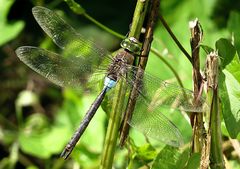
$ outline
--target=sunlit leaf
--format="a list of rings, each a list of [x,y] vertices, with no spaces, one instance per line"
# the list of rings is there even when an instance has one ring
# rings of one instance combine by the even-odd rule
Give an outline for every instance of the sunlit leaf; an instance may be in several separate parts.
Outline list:
[[[138,147],[137,151],[136,149],[137,157],[137,158],[146,160],[150,160],[154,159],[157,154],[156,155],[156,150],[149,144],[145,144],[145,145]]]
[[[50,130],[44,132],[40,134],[28,134],[25,132],[21,132],[19,136],[19,140],[20,146],[22,151],[28,154],[33,155],[39,158],[44,158],[44,159],[48,158],[54,154],[59,154],[64,146],[65,142],[66,142],[67,138],[63,137],[67,131],[67,129],[63,126],[56,126]]]
[[[24,26],[24,22],[20,21],[17,21],[9,23],[7,21],[7,16],[10,9],[10,8],[14,2],[14,0],[0,0],[0,29],[1,33],[0,42],[0,46],[9,41],[15,38],[23,28]]]
[[[239,57],[240,55],[240,34],[239,30],[240,26],[240,13],[235,11],[231,11],[233,12],[230,12],[230,14],[228,22],[228,29],[232,35],[234,41],[234,45],[236,48],[238,55]]]
[[[179,159],[181,154],[178,150],[177,148],[169,146],[165,146],[159,153],[156,158],[152,166],[152,169],[159,169],[159,168],[164,169],[168,169],[179,168],[176,166],[178,159]]]
[[[57,116],[56,120],[62,125],[66,128],[68,128],[68,131],[62,137],[66,138],[65,144],[69,141],[71,137],[79,126],[80,122],[82,121],[85,114],[88,110],[91,104],[94,100],[96,96],[89,95],[85,95],[85,97],[79,97],[79,96],[76,92],[76,91],[69,89],[65,89],[64,94],[65,101],[64,102],[63,106]],[[84,148],[80,146],[85,146],[90,145],[88,151],[94,153],[98,153],[102,150],[102,146],[104,137],[104,127],[105,113],[99,108],[94,117],[90,123],[88,127],[82,136],[79,142],[79,144],[80,148]],[[81,156],[83,154],[79,154],[79,149],[76,149],[77,153],[74,154],[78,155],[77,154]],[[97,142],[96,140],[96,134],[98,138]]]
[[[221,60],[221,65],[223,70],[227,64],[228,65],[232,60],[235,55],[236,51],[234,47],[229,40],[222,38],[218,40],[215,45]]]
[[[207,53],[205,54],[209,54],[214,51],[214,49],[206,45],[200,45],[202,49]]]
[[[181,153],[181,155],[176,164],[177,167],[178,165],[178,168],[184,168],[188,161],[189,161],[190,151],[189,149],[185,149],[185,151]]]
[[[224,119],[228,132],[232,138],[236,138],[238,134],[240,131],[240,83],[239,75],[237,78],[236,74],[240,74],[239,69],[240,65],[238,59],[239,58],[235,56],[234,60],[232,61],[220,75],[220,83],[219,83],[221,88],[220,93],[221,101],[222,99],[223,115]]]
[[[239,70],[240,66],[240,60],[238,56],[236,54],[234,58],[229,65],[227,65],[226,69],[233,75],[236,80],[240,83],[240,68]]]
[[[25,169],[38,169],[38,167],[34,166],[30,165],[32,166],[29,166]]]
[[[31,106],[35,105],[39,103],[39,99],[37,95],[33,92],[28,90],[23,90],[25,91],[20,92],[18,97],[16,101],[16,105],[20,107],[27,106]]]
[[[200,157],[201,157],[200,153],[195,153],[191,155],[187,164],[186,169],[198,169],[200,164]]]

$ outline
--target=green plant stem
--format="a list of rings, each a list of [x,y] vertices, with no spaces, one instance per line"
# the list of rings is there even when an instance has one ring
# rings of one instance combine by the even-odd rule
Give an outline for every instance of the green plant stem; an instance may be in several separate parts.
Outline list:
[[[120,126],[122,109],[124,101],[125,95],[123,84],[122,85],[123,81],[121,79],[117,87],[116,91],[118,91],[117,96],[114,100],[113,103],[112,111],[110,117],[105,140],[101,162],[101,164],[100,168],[103,169],[111,169],[113,161],[115,149],[116,149],[118,135],[118,131]],[[141,32],[146,13],[147,12],[148,0],[142,1],[143,0],[138,0],[136,6],[134,14],[131,29],[130,27],[129,37],[133,37],[137,39],[139,39]]]
[[[118,131],[120,126],[122,109],[124,101],[125,95],[125,89],[123,86],[123,80],[120,80],[118,83],[117,87],[116,85],[116,91],[118,91],[118,93],[116,93],[116,97],[114,98],[112,110],[113,110],[110,115],[109,122],[106,135],[103,151],[101,162],[100,169],[111,169],[114,157],[114,154],[117,142],[118,135]]]
[[[221,134],[220,113],[219,105],[218,88],[218,71],[219,67],[218,60],[218,56],[216,52],[211,52],[207,57],[206,69],[207,79],[207,87],[208,85],[207,92],[207,101],[209,106],[210,104],[210,110],[206,115],[206,124],[209,124],[207,128],[208,132],[208,134],[209,132],[211,137],[210,150],[210,163],[211,169],[223,169],[225,168],[222,150],[222,138]]]
[[[190,26],[191,37],[190,40],[192,60],[193,74],[193,83],[194,99],[194,103],[197,107],[199,103],[198,99],[201,90],[202,78],[202,77],[200,73],[200,66],[199,49],[199,45],[201,41],[202,35],[203,37],[202,33],[200,23],[196,20],[191,22],[195,23]],[[192,112],[190,115],[191,124],[193,128],[192,150],[192,154],[193,153],[201,152],[203,147],[204,142],[203,133],[203,117],[202,113],[198,113]],[[206,145],[205,148],[207,148]]]
[[[178,40],[174,34],[169,27],[167,23],[164,19],[162,15],[159,16],[160,20],[167,31],[173,39],[175,43],[176,43],[179,48],[191,63],[192,63],[192,59],[191,57],[185,49]]]
[[[114,31],[106,26],[102,24],[92,17],[86,13],[83,14],[83,15],[92,22],[104,30],[117,37],[121,39],[123,39],[126,37]]]
[[[147,10],[149,0],[138,0],[136,6],[134,13],[133,19],[130,30],[128,38],[129,37],[136,37],[134,38],[139,39],[143,25],[143,24]]]
[[[221,128],[220,119],[219,108],[218,89],[216,88],[209,88],[207,94],[207,101],[210,106],[211,104],[210,112],[208,112],[209,114],[210,125],[209,128],[211,137],[210,156],[210,162],[211,169],[225,169],[224,162],[222,151],[222,147]]]
[[[33,167],[34,165],[34,163],[24,155],[20,153],[18,154],[19,158],[18,156],[19,160],[19,161],[23,166],[27,167],[32,165]]]
[[[153,39],[153,32],[156,19],[158,14],[159,8],[159,0],[150,0],[149,5],[148,18],[146,18],[146,31],[145,31],[141,54],[140,56],[144,56],[145,57],[140,57],[139,64],[138,62],[138,67],[140,67],[136,73],[135,75],[134,84],[131,90],[128,101],[123,120],[121,127],[120,138],[120,145],[122,148],[128,137],[130,127],[128,123],[132,117],[132,114],[134,110],[138,95],[138,90],[142,80],[143,76],[143,69],[144,71],[148,60],[148,56],[151,48],[151,44]]]
[[[210,158],[211,164],[210,162],[211,169],[223,169],[225,168],[224,163],[224,161],[222,153],[222,147],[221,128],[220,122],[219,107],[219,103],[218,94],[218,90],[216,89],[217,90],[212,90],[207,93],[211,96],[212,96],[211,116],[211,149]]]
[[[104,25],[99,22],[88,14],[87,13],[85,9],[79,4],[74,1],[76,0],[64,0],[68,5],[74,13],[81,15],[82,15],[95,24],[104,30],[117,37],[122,39],[126,37],[116,32]]]
[[[8,129],[14,130],[18,130],[18,126],[12,122],[10,120],[6,118],[1,114],[0,115],[0,124],[8,127]]]

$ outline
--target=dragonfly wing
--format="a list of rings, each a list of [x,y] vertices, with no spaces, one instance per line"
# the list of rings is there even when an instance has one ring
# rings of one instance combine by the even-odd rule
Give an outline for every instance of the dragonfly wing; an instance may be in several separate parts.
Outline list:
[[[94,43],[86,39],[81,35],[79,34],[69,25],[60,17],[57,14],[50,10],[46,8],[38,6],[37,6],[32,9],[32,11],[34,16],[36,20],[41,27],[54,42],[57,45],[61,48],[65,50],[60,54],[65,58],[74,56],[77,57],[82,57],[88,59],[90,64],[93,66],[103,64],[103,62],[107,62],[106,64],[110,63],[111,57],[111,53],[106,50],[98,46]],[[108,61],[103,61],[106,60],[106,57]],[[80,66],[82,65],[81,63]]]
[[[91,41],[85,39],[80,35],[69,25],[62,19],[56,14],[52,11],[48,9],[43,7],[37,6],[32,9],[33,14],[35,18],[41,27],[53,40],[59,47],[63,49],[61,55],[42,49],[34,47],[28,46],[24,46],[17,49],[16,52],[19,58],[30,67],[34,70],[47,78],[51,81],[61,86],[65,86],[78,87],[79,85],[83,85],[90,80],[95,82],[99,80],[97,75],[101,75],[105,74],[108,66],[112,59],[111,55],[108,51],[103,49],[99,47]]]
[[[201,105],[196,107],[193,103],[193,93],[189,90],[180,87],[166,82],[158,78],[147,73],[143,70],[137,67],[130,66],[129,71],[126,79],[129,86],[137,91],[135,96],[131,97],[132,100],[137,100],[132,114],[132,118],[127,121],[134,128],[135,128],[143,133],[147,136],[151,137],[173,146],[180,146],[183,142],[183,140],[179,130],[165,115],[161,113],[163,109],[164,110],[169,110],[169,111],[173,108],[182,110],[187,111],[199,112],[203,111],[203,107]],[[204,103],[204,99],[200,97],[199,104]]]
[[[132,116],[132,118],[128,120],[128,124],[134,128],[141,132],[147,136],[158,140],[172,146],[178,147],[183,144],[183,139],[181,134],[177,127],[163,114],[159,111],[159,106],[157,107],[151,107],[150,103],[146,97],[143,94],[141,89],[138,89],[137,94],[138,95]],[[122,76],[123,80],[127,80],[122,84],[126,84],[126,86],[123,86],[124,90],[126,91],[125,96],[126,94],[126,98],[124,100],[124,106],[125,108],[128,102],[128,99],[127,99],[130,95],[131,88],[134,86],[134,80],[131,79],[135,77],[136,77],[136,72],[128,71],[130,72],[126,76]],[[105,105],[109,106],[111,110],[111,106],[110,102],[116,97],[116,87],[110,90],[107,94],[105,100]],[[129,66],[129,69],[131,69],[131,66]],[[106,98],[107,100],[109,102],[106,102]],[[145,91],[144,94],[146,94]]]
[[[76,88],[80,85],[88,84],[87,83],[89,74],[92,70],[89,64],[88,65],[88,60],[81,57],[79,58],[73,56],[73,57],[64,58],[57,54],[40,48],[29,46],[22,46],[24,47],[19,47],[16,51],[17,56],[19,57],[21,61],[22,61],[31,68],[38,73],[47,78],[54,83],[61,86],[68,86]],[[86,65],[84,67],[79,65],[84,65],[82,64]],[[103,75],[105,71],[103,70]]]
[[[55,43],[61,48],[63,48],[67,46],[71,41],[72,40],[71,38],[75,35],[77,34],[75,30],[62,19],[55,13],[52,11],[44,7],[38,6],[32,8],[32,12],[34,17],[38,23],[48,36],[52,38],[54,42]]]
[[[167,82],[162,80],[157,77],[150,74],[149,74],[143,70],[138,68],[133,68],[135,73],[135,75],[137,71],[142,72],[142,79],[140,83],[139,82],[140,85],[137,90],[148,102],[152,107],[157,107],[159,106],[167,108],[171,108],[180,110],[188,112],[202,112],[204,109],[206,105],[205,104],[205,100],[203,97],[199,97],[198,104],[194,104],[194,100],[193,93],[191,90],[186,89],[174,84],[167,83]],[[133,81],[132,79],[130,83],[134,83],[134,79]]]
[[[157,107],[153,109],[149,103],[141,96],[139,96],[136,103],[134,111],[132,115],[132,119],[127,122],[134,128],[135,128],[147,136],[165,143],[172,146],[178,147],[182,145],[183,143],[183,139],[181,134],[178,128],[165,116],[161,113]]]

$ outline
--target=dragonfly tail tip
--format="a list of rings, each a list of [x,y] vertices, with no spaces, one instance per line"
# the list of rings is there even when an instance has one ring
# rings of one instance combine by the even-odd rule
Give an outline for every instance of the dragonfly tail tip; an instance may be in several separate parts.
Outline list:
[[[67,151],[65,148],[62,153],[61,152],[60,157],[64,159],[65,160],[68,158],[71,152],[72,151]]]

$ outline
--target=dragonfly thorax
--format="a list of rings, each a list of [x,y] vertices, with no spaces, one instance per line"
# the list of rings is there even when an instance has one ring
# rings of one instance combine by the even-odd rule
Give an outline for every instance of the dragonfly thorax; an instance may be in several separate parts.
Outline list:
[[[113,58],[113,59],[111,64],[110,64],[108,68],[108,72],[107,77],[117,82],[120,77],[125,76],[127,72],[130,67],[129,64],[130,66],[133,62],[134,56],[124,50],[120,52]]]

